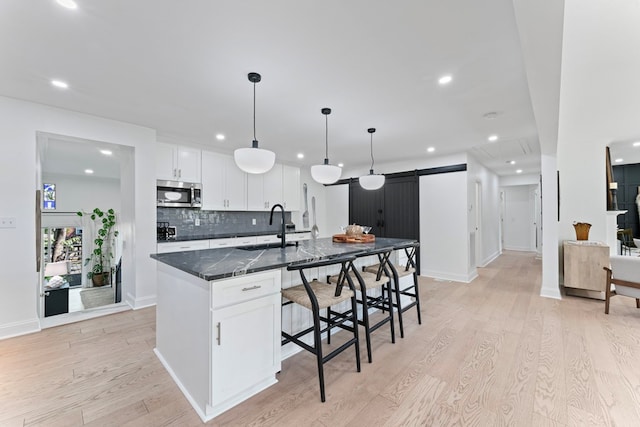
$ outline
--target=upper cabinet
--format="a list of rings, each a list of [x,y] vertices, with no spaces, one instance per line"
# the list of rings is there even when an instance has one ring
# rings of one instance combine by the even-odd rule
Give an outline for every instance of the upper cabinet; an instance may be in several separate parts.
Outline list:
[[[233,157],[226,155],[206,151],[202,151],[202,210],[226,210],[243,211],[247,210],[247,174],[240,170],[235,163]]]
[[[300,210],[300,193],[301,189],[300,184],[300,168],[286,165],[283,165],[283,205],[286,211],[296,211]]]
[[[174,181],[197,182],[201,182],[201,151],[198,149],[171,144],[157,143],[156,154],[156,175],[157,179],[161,179]]]
[[[253,211],[262,211],[269,210],[277,203],[283,204],[283,165],[279,164],[275,164],[271,170],[264,174],[248,174],[247,198],[248,210]]]

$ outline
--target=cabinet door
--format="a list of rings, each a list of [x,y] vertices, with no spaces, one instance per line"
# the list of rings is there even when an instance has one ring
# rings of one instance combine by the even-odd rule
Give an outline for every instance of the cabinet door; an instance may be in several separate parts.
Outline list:
[[[227,159],[225,170],[225,192],[227,203],[226,210],[243,211],[247,211],[247,174],[237,167],[233,158],[229,156]]]
[[[275,204],[283,204],[283,166],[280,164],[275,164],[273,168],[268,172],[264,174],[263,189],[264,187],[264,199],[266,203],[266,210],[270,210]]]
[[[177,149],[177,158],[178,180],[188,182],[201,182],[201,152],[200,150],[188,147],[179,147]]]
[[[157,143],[156,150],[156,178],[162,180],[177,180],[177,168],[175,163],[176,149],[175,145],[161,143]]]
[[[225,173],[225,156],[210,152],[202,151],[202,210],[224,210],[226,207],[226,201],[224,193]]]
[[[281,310],[279,293],[212,311],[213,326],[212,353],[212,377],[211,404],[215,406],[246,391],[255,385],[275,375],[280,370],[280,316]]]
[[[286,211],[300,211],[300,170],[299,168],[286,165],[283,165],[283,205]]]
[[[263,188],[264,176],[263,174],[247,174],[247,209],[250,211],[263,211],[267,209],[266,207]]]

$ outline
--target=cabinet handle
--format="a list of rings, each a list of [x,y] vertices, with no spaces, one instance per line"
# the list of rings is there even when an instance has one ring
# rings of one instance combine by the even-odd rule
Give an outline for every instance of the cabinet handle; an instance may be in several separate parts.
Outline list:
[[[177,169],[174,168],[173,171],[173,177],[176,177],[177,179]]]
[[[181,178],[181,169],[178,169],[178,178]]]
[[[221,344],[221,324],[219,321],[216,326],[217,330],[217,338],[216,338],[218,346],[222,345]]]
[[[246,288],[242,288],[242,291],[248,291],[257,289],[261,288],[261,285],[257,285],[250,287]]]

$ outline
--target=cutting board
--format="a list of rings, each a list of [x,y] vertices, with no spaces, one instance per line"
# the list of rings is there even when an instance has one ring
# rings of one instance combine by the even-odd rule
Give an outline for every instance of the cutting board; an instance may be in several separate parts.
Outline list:
[[[364,234],[359,236],[342,234],[333,235],[333,242],[342,243],[370,243],[375,241],[375,235],[369,234]]]

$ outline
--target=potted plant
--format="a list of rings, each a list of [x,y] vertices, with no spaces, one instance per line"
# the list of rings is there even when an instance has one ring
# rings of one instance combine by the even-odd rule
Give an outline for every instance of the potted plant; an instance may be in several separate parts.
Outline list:
[[[118,235],[118,231],[115,229],[116,221],[115,211],[112,208],[104,212],[97,207],[90,212],[78,211],[77,215],[81,217],[88,216],[94,221],[96,229],[95,232],[94,247],[89,256],[85,260],[85,265],[92,264],[90,271],[87,274],[87,278],[91,279],[94,286],[103,286],[105,279],[109,280],[109,275],[114,257],[115,239]]]

